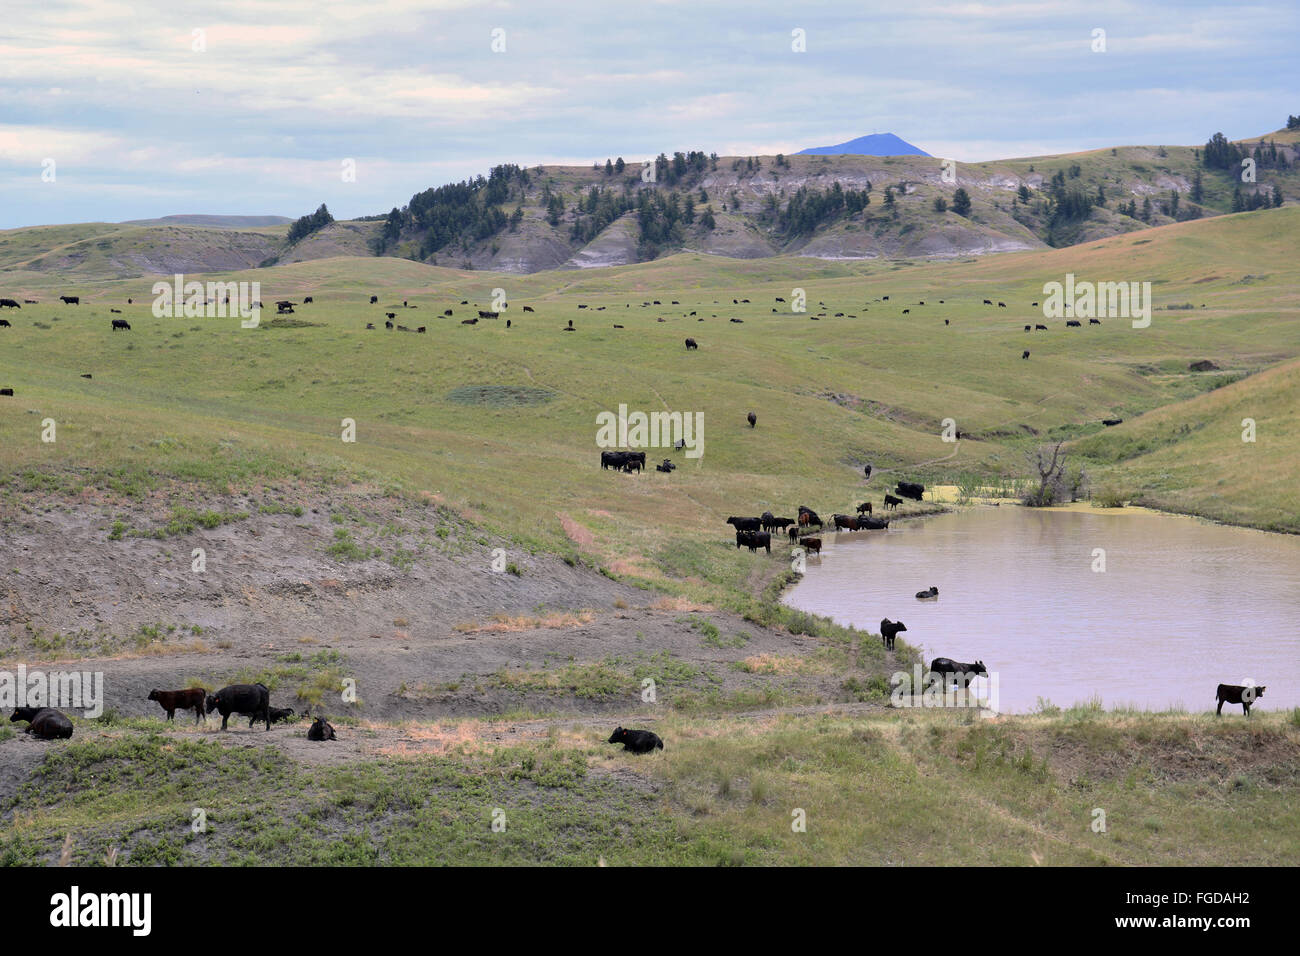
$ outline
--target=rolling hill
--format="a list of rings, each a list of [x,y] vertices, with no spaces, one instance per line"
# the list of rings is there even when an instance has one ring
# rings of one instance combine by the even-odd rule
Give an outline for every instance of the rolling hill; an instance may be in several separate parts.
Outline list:
[[[837,155],[846,154],[880,156],[894,156],[911,155],[928,156],[932,155],[890,133],[865,135],[833,146],[811,147],[799,151],[796,155]]]
[[[286,225],[241,225],[241,220],[270,217],[223,217],[219,229],[196,222],[206,217],[173,217],[155,222],[24,228],[0,232],[0,273],[26,271],[105,279],[177,272],[210,272],[349,255],[384,255],[457,268],[526,274],[542,271],[632,264],[680,252],[744,259],[791,255],[830,260],[938,259],[1069,246],[1232,210],[1235,190],[1267,198],[1276,184],[1284,201],[1300,199],[1300,143],[1286,130],[1242,142],[1276,144],[1287,168],[1261,167],[1256,183],[1243,186],[1226,171],[1203,169],[1199,147],[1133,146],[957,166],[956,183],[944,183],[939,162],[927,156],[802,155],[775,157],[660,157],[655,182],[642,182],[640,165],[512,168],[486,209],[486,192],[451,208],[434,204],[419,217],[398,209],[391,229],[382,219],[336,224],[289,245]],[[960,186],[971,198],[969,215],[953,212],[954,191]],[[865,207],[852,210],[843,197],[865,193]],[[703,221],[706,208],[713,215],[712,229]]]

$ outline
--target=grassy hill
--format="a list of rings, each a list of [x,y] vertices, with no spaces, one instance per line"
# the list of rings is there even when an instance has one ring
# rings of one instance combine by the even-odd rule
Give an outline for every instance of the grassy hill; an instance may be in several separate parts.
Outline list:
[[[1211,217],[1231,211],[1234,189],[1269,195],[1276,184],[1287,202],[1300,198],[1300,145],[1294,131],[1281,130],[1243,143],[1275,142],[1291,163],[1287,169],[1260,168],[1256,185],[1242,185],[1232,172],[1203,169],[1198,146],[1128,146],[1066,154],[956,165],[955,182],[944,182],[941,158],[921,156],[860,156],[718,157],[648,184],[641,180],[641,163],[631,163],[619,174],[603,167],[530,167],[495,206],[501,224],[465,234],[446,245],[429,248],[425,231],[408,223],[382,247],[384,254],[455,268],[517,273],[630,264],[683,251],[738,258],[802,255],[827,259],[944,258],[1075,245],[1175,222],[1191,216]],[[173,217],[151,223],[93,224],[0,231],[0,270],[45,272],[93,278],[220,271],[349,255],[371,256],[380,245],[383,221],[339,222],[290,246],[287,225],[239,226],[239,216],[207,229],[197,217]],[[688,197],[696,204],[696,220],[680,224],[667,239],[647,244],[634,212],[623,214],[591,236],[581,231],[592,189],[620,197],[648,192],[683,205]],[[845,190],[870,190],[870,204],[859,212],[829,214],[796,231],[781,225],[779,214],[802,189],[822,194],[838,185]],[[1062,174],[1066,194],[1106,198],[1103,204],[1065,216],[1052,199],[1051,179]],[[951,211],[956,188],[967,190],[972,204],[968,216]],[[547,207],[548,196],[564,205],[553,226]],[[706,229],[698,216],[711,208],[717,225]],[[1199,203],[1190,199],[1199,170],[1202,193]],[[946,212],[934,208],[937,198],[950,203]],[[505,224],[517,208],[521,220]]]
[[[1286,208],[1179,224],[1075,247],[952,262],[828,262],[790,257],[740,261],[687,253],[633,266],[510,276],[438,268],[390,258],[319,260],[225,276],[262,282],[262,299],[316,297],[287,322],[264,314],[262,329],[241,330],[236,319],[153,319],[145,279],[75,284],[82,306],[50,304],[69,281],[28,273],[20,294],[43,301],[7,315],[0,379],[17,393],[0,406],[0,460],[9,490],[54,480],[133,493],[172,477],[236,486],[284,475],[351,474],[383,486],[436,494],[492,526],[560,550],[572,548],[575,522],[590,552],[656,579],[739,586],[752,566],[740,556],[712,551],[728,514],[811,506],[821,511],[849,510],[865,493],[860,467],[871,461],[881,473],[872,489],[896,476],[950,482],[967,472],[992,478],[1024,476],[1026,449],[1053,438],[1078,439],[1099,483],[1117,483],[1132,498],[1268,527],[1300,530],[1284,476],[1300,449],[1286,409],[1294,406],[1295,378],[1283,364],[1300,357],[1300,270],[1292,254],[1300,209]],[[596,414],[624,404],[631,409],[703,412],[705,456],[694,461],[665,450],[682,468],[672,475],[616,475],[597,467]],[[1025,333],[1022,326],[1042,319],[1043,284],[1071,272],[1081,279],[1151,281],[1156,310],[1146,330],[1114,318],[1092,327]],[[1249,450],[1252,471],[1273,475],[1277,496],[1230,476],[1242,446],[1236,420],[1254,407],[1262,440]],[[501,320],[462,325],[500,287],[509,297],[513,329]],[[954,445],[940,440],[941,421],[952,417],[967,437]],[[385,310],[409,327],[428,326],[426,335],[383,330]],[[56,444],[38,442],[39,422],[48,416],[60,424]],[[783,311],[797,286],[807,291],[809,314]],[[132,322],[130,334],[109,331],[110,304]],[[358,422],[355,445],[338,439],[343,418]],[[1164,457],[1218,466],[1168,470]],[[1214,361],[1218,372],[1190,371],[1198,360]],[[1125,418],[1118,429],[1102,429],[1101,418]],[[700,341],[699,352],[683,351],[686,335]],[[748,410],[758,412],[758,429],[745,426]]]

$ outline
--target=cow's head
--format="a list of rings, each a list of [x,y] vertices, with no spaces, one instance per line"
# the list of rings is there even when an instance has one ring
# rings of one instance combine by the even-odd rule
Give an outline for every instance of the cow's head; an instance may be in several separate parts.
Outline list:
[[[622,741],[626,737],[627,731],[620,726],[612,733],[607,743],[617,743]]]
[[[205,705],[205,709],[210,712],[217,709],[219,702],[219,695],[215,694],[210,694],[206,696]]]
[[[156,689],[153,689],[149,694],[147,699],[153,701],[159,700],[159,696],[160,692]]]
[[[983,675],[987,676],[987,669],[982,661],[977,661],[970,667],[970,673],[976,675]]]
[[[16,707],[14,712],[10,719],[10,722],[25,721],[31,721],[41,708],[26,706],[21,707]]]

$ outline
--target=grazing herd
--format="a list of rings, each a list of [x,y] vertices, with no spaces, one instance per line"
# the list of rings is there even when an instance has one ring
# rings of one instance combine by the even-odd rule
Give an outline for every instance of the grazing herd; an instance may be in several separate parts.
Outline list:
[[[174,720],[175,712],[193,710],[196,724],[206,720],[207,715],[219,713],[222,717],[221,730],[225,731],[231,714],[249,717],[249,729],[260,719],[268,731],[272,723],[292,720],[296,716],[293,708],[271,708],[269,688],[260,683],[231,685],[208,695],[201,687],[181,690],[151,690],[147,699],[158,703],[166,713],[166,720]],[[67,739],[73,735],[73,724],[67,716],[54,708],[18,707],[10,718],[11,722],[28,721],[27,733],[42,740]],[[317,716],[307,735],[309,740],[336,740],[334,728],[321,716]],[[312,716],[304,712],[303,717]]]

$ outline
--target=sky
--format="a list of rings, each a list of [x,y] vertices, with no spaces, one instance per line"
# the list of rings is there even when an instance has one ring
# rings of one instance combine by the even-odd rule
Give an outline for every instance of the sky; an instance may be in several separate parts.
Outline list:
[[[301,216],[325,201],[336,218],[385,213],[422,189],[478,175],[496,164],[586,164],[620,156],[631,162],[691,148],[726,156],[789,153],[874,132],[892,132],[937,157],[975,161],[1133,144],[1201,144],[1218,130],[1235,139],[1274,131],[1300,110],[1300,5],[1294,1],[1226,3],[1100,0],[989,3],[934,0],[781,3],[633,0],[629,2],[405,0],[9,0],[0,21],[0,228],[51,223],[117,221],[185,213]]]

